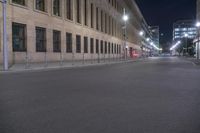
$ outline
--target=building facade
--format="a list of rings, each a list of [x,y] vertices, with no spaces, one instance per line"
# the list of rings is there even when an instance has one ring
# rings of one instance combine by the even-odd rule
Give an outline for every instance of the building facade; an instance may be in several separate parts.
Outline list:
[[[174,41],[179,40],[181,40],[187,37],[188,38],[190,39],[194,39],[197,35],[197,28],[195,26],[195,21],[193,20],[180,20],[176,22],[173,25],[173,39]]]
[[[160,30],[159,26],[150,26],[151,34],[152,32],[152,37],[154,42],[157,47],[160,47]]]
[[[64,60],[71,60],[72,58],[76,60],[85,59],[105,58],[116,57],[123,57],[124,55],[131,56],[133,50],[140,54],[141,52],[141,37],[137,34],[142,28],[141,23],[144,19],[135,1],[133,0],[123,0],[125,1],[117,0],[8,0],[7,5],[7,32],[8,38],[7,38],[9,50],[9,63],[22,63],[28,60],[32,62],[42,62],[47,59],[50,61],[58,61],[62,58]],[[3,34],[3,22],[2,13],[0,15],[0,63],[3,63],[3,43],[2,39]],[[124,8],[129,17],[127,24],[127,37],[124,36],[124,22],[122,19]],[[124,40],[127,40],[126,51],[124,47],[125,41]],[[2,11],[2,5],[0,5],[0,10]]]

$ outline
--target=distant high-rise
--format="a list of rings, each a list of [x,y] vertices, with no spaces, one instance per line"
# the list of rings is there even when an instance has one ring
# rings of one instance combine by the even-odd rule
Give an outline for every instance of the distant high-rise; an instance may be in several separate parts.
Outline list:
[[[197,16],[196,16],[199,21],[200,17],[200,0],[197,0],[197,9],[196,7],[197,11]]]
[[[173,25],[173,39],[174,41],[183,39],[184,38],[194,39],[195,38],[197,34],[197,30],[195,26],[195,21],[193,20],[178,20],[180,21],[176,21]]]
[[[155,44],[159,47],[160,39],[160,33],[159,26],[150,26],[151,34],[152,34],[152,38]]]

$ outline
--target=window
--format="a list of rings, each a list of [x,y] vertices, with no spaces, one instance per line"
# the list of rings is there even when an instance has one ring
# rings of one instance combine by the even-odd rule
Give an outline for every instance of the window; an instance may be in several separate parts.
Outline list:
[[[66,50],[68,53],[72,53],[72,34],[70,33],[66,33]]]
[[[76,35],[76,51],[77,53],[81,53],[81,36],[80,35]]]
[[[103,54],[103,41],[101,39],[101,46],[100,44],[101,54]]]
[[[13,51],[16,52],[22,52],[26,51],[26,25],[22,24],[14,23],[12,25],[12,35],[13,47]]]
[[[111,53],[111,49],[110,42],[108,44],[108,53],[110,54]]]
[[[94,13],[93,15],[94,10],[94,6],[92,2],[91,5],[91,28],[94,28],[94,19],[93,21],[94,17]]]
[[[46,52],[46,29],[41,27],[36,27],[36,52]]]
[[[109,20],[108,27],[109,28],[108,31],[109,29],[108,33],[111,34],[111,17],[109,15],[108,22]]]
[[[106,55],[108,51],[107,50],[107,42],[105,42],[105,53]]]
[[[101,31],[102,33],[104,29],[102,28],[104,28],[103,25],[104,27],[103,22],[104,22],[103,19],[103,11],[101,9]]]
[[[94,39],[92,37],[90,40],[90,53],[94,53]]]
[[[99,41],[100,40],[96,39],[96,52],[98,55],[99,51]]]
[[[61,32],[56,30],[53,30],[53,51],[56,52],[61,52]]]
[[[44,12],[46,11],[45,6],[46,2],[45,4],[45,0],[36,0],[35,3],[35,5],[36,9]]]
[[[81,23],[81,8],[80,3],[81,5],[80,1],[81,2],[80,0],[76,0],[76,21],[77,23]]]
[[[116,44],[114,44],[114,53],[116,54],[117,53],[116,48]]]
[[[96,11],[96,29],[99,30],[99,15],[98,17],[99,13],[99,10],[97,6]]]
[[[61,16],[61,9],[60,4],[61,6],[60,0],[53,0],[53,15],[60,16]]]
[[[119,54],[119,45],[117,43],[116,47],[117,49],[116,50],[117,52],[115,53]]]
[[[107,14],[105,12],[105,33],[107,33]]]
[[[88,37],[84,37],[84,53],[88,53]]]
[[[66,0],[66,15],[67,19],[72,20],[73,20],[73,5],[72,0]]]
[[[21,5],[25,6],[26,5],[26,1],[24,0],[12,0],[12,3]]]
[[[88,5],[87,0],[84,0],[84,23],[87,27],[88,23],[88,17],[87,12],[88,14],[87,9],[88,11],[87,7],[88,9],[87,3]]]
[[[111,18],[111,21],[112,25],[111,23],[112,27],[110,28],[112,29],[111,33],[112,31],[111,35],[114,35],[114,20],[115,19]]]
[[[114,46],[112,42],[111,51],[112,49],[112,55],[114,52]]]

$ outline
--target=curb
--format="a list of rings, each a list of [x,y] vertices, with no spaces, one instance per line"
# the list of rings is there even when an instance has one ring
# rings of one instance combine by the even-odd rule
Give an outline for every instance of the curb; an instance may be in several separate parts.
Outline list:
[[[1,71],[0,69],[0,74],[4,74],[15,73],[32,72],[43,72],[53,70],[59,70],[72,69],[81,68],[88,67],[103,66],[109,65],[120,64],[125,63],[136,62],[141,60],[143,59],[138,59],[136,60],[131,60],[125,61],[113,62],[107,63],[91,64],[79,65],[67,66],[63,66],[63,67],[61,66],[55,67],[39,68],[33,68],[27,69],[15,70]]]

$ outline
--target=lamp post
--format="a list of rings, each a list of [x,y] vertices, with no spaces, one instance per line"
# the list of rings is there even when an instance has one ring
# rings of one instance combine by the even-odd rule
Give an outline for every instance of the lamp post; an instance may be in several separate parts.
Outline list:
[[[199,34],[200,26],[200,22],[197,22],[196,25],[198,34],[197,37],[197,60],[199,60],[199,42],[200,40],[199,39],[200,35],[199,37],[200,33]]]
[[[6,10],[7,0],[3,0],[1,1],[0,2],[2,3],[2,7],[3,19],[3,65],[4,71],[7,71],[8,69],[8,53],[7,38],[7,33],[6,24],[7,26],[6,21],[6,13],[7,15]]]
[[[126,42],[127,36],[127,26],[128,16],[126,15],[126,11],[124,7],[123,21],[124,19],[124,55],[125,53],[124,57],[126,61],[127,57],[127,46]]]
[[[142,57],[144,57],[144,53],[143,48],[144,48],[141,40],[141,45]],[[144,34],[144,32],[142,31],[140,31],[139,34],[142,38]]]
[[[186,56],[188,52],[188,36],[190,36],[186,33],[185,32],[184,36],[186,40]]]

